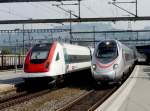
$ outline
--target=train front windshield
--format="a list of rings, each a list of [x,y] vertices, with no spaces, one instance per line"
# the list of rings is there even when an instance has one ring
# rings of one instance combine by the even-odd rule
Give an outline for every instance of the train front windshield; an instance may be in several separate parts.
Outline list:
[[[97,50],[96,55],[96,56],[101,63],[105,64],[110,62],[117,58],[118,54],[117,45],[115,41],[105,41],[101,43],[100,43]]]
[[[51,48],[51,44],[39,44],[37,45],[32,48],[32,52],[30,62],[34,64],[36,64],[43,63],[47,58]]]

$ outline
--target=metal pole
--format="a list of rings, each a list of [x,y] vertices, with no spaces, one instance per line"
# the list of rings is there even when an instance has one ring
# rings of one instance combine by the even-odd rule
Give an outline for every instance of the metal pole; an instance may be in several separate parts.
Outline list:
[[[137,8],[138,8],[137,4],[137,0],[136,1],[136,18],[138,15]]]
[[[115,33],[113,31],[113,38],[116,39],[115,37]]]
[[[17,43],[15,49],[16,50],[15,53],[16,51],[15,58],[15,73],[17,73]],[[18,42],[17,39],[16,42]]]
[[[24,23],[23,25],[23,55],[25,54],[25,50],[24,37]]]
[[[137,31],[137,40],[139,39],[138,35],[139,36]]]
[[[9,43],[10,47],[11,45],[11,33],[8,31]]]
[[[28,47],[32,46],[31,45],[31,44],[30,40],[31,42],[30,33],[28,30],[28,35],[29,39],[28,37],[29,40]]]
[[[52,40],[51,42],[55,41],[54,40],[53,36],[53,32],[51,30],[51,34]]]
[[[136,40],[137,46],[139,42],[138,41],[138,35],[139,37],[138,32],[136,32],[137,37]]]
[[[104,33],[105,35],[105,41],[106,39],[106,32]]]
[[[72,22],[70,20],[70,42],[72,45]],[[73,17],[71,16],[72,14],[70,9],[70,19]]]
[[[82,1],[78,0],[79,8],[78,6],[79,10],[78,8],[79,13],[78,17],[79,15],[79,20],[80,18],[81,11],[80,13],[81,10],[81,6],[80,8],[81,5],[80,2]]]
[[[111,4],[126,12],[136,17],[137,17],[137,0],[136,1],[126,2],[117,2],[115,1],[111,3],[110,1],[109,4]],[[126,3],[134,3],[136,6],[135,5],[136,9],[134,10],[136,10],[135,14],[117,5],[118,4],[125,4]]]
[[[95,47],[95,26],[93,26],[93,33],[94,45],[94,49]]]

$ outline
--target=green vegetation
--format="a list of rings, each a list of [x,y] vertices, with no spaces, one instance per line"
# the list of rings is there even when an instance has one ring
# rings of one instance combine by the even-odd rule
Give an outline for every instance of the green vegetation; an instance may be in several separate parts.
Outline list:
[[[11,49],[7,48],[3,48],[1,51],[1,54],[12,54],[12,53]]]

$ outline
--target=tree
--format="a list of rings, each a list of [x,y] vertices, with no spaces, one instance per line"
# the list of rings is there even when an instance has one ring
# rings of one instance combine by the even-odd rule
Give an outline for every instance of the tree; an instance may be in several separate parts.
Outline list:
[[[12,53],[11,49],[7,48],[3,48],[1,51],[1,54],[11,54]]]

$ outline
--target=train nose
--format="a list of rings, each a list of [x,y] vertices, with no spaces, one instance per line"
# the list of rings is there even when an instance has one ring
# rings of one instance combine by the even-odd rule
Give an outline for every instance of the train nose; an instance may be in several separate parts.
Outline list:
[[[115,78],[116,72],[113,70],[107,71],[109,70],[100,70],[96,69],[98,70],[93,71],[93,75],[96,80],[114,80]]]

